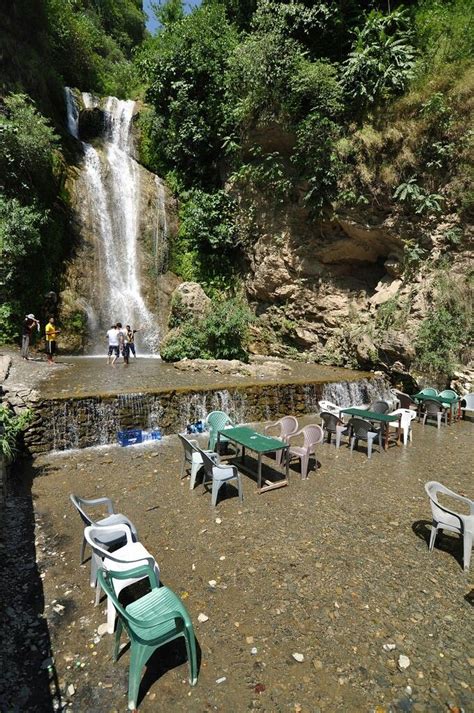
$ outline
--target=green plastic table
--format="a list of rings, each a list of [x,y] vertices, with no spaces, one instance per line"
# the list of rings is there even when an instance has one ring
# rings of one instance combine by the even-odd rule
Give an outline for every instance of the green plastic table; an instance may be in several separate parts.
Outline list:
[[[257,453],[258,457],[257,482],[258,486],[258,493],[277,488],[283,487],[289,484],[289,462],[288,453],[289,445],[283,441],[273,437],[264,435],[246,426],[237,426],[239,427],[227,428],[218,431],[217,442],[217,452],[219,452],[221,432],[229,440],[242,446],[242,464],[244,464],[246,448]],[[273,482],[266,480],[262,487],[262,454],[278,451],[276,450],[286,450],[286,464],[285,479]]]
[[[350,415],[363,418],[369,421],[379,421],[384,428],[384,448],[386,451],[388,447],[389,429],[389,423],[398,422],[398,432],[397,443],[400,444],[401,428],[401,416],[398,414],[392,414],[372,412],[366,409],[353,408],[341,409],[341,412]]]
[[[449,422],[451,423],[453,419],[454,413],[454,406],[458,405],[458,418],[460,415],[460,408],[461,398],[458,396],[454,397],[444,396],[443,397],[437,396],[430,396],[425,394],[421,393],[414,394],[412,397],[415,401],[422,402],[426,400],[432,400],[442,405],[447,404],[450,410],[449,415]]]

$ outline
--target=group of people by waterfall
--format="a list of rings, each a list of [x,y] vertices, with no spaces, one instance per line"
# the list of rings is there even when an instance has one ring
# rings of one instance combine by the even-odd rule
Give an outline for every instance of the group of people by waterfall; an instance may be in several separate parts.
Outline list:
[[[112,325],[107,332],[108,348],[108,353],[107,364],[114,366],[121,355],[125,365],[129,365],[130,353],[136,358],[135,339],[135,334],[140,330],[131,328],[129,324],[123,327],[121,322],[117,322],[116,324]]]

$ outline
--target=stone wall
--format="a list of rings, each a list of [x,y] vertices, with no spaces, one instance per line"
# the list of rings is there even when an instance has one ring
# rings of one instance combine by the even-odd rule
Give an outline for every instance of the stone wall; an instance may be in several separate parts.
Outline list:
[[[318,400],[326,397],[325,388],[335,386],[319,383],[300,383],[264,384],[209,389],[200,391],[185,389],[164,390],[146,394],[141,393],[71,399],[52,399],[38,402],[35,407],[35,422],[25,435],[25,446],[31,454],[53,450],[64,450],[116,443],[118,431],[132,428],[149,429],[160,428],[164,435],[183,431],[187,424],[205,418],[210,411],[223,410],[236,422],[246,422],[272,420],[287,414],[301,415],[318,412]],[[358,404],[367,402],[387,391],[387,385],[383,378],[376,377],[351,382],[352,393],[357,389]],[[349,393],[349,389],[342,388],[341,393]]]

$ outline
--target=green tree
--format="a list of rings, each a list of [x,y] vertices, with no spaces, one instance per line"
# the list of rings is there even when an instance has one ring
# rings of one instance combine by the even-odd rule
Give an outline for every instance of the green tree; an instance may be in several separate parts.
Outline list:
[[[162,29],[157,36],[147,41],[138,56],[138,65],[148,82],[146,97],[153,107],[155,115],[150,124],[149,157],[154,167],[163,173],[173,169],[177,171],[186,185],[196,183],[205,189],[220,184],[219,164],[222,156],[222,146],[227,118],[224,113],[223,90],[223,79],[226,69],[228,55],[237,42],[236,30],[229,23],[221,6],[212,6],[198,9],[188,16]]]

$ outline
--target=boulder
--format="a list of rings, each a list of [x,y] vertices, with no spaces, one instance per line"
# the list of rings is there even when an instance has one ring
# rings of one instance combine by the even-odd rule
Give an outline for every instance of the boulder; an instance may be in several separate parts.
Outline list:
[[[199,284],[195,282],[183,282],[176,287],[171,296],[171,319],[176,324],[194,317],[202,317],[205,312],[210,308],[211,301]]]

